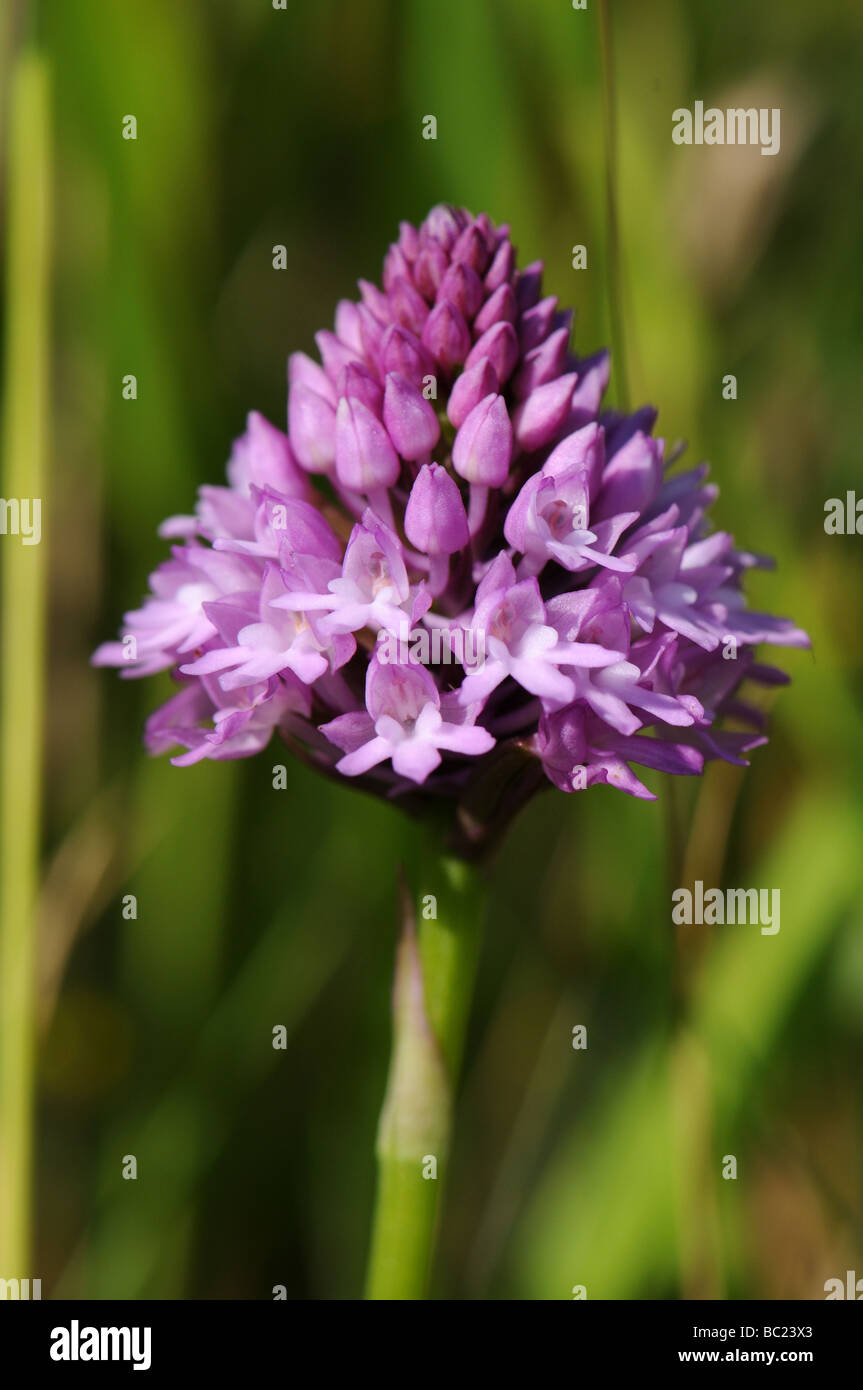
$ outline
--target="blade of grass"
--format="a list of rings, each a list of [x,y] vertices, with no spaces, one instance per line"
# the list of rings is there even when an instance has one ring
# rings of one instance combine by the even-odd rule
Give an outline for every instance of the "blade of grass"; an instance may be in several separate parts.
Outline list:
[[[609,0],[601,0],[599,19],[602,63],[602,93],[605,166],[606,214],[609,308],[613,354],[613,368],[617,390],[617,404],[625,412],[629,406],[629,395],[624,325],[622,270],[621,263],[617,205],[617,128],[615,98],[613,49]]]
[[[0,985],[0,1267],[10,1278],[29,1275],[34,1062],[35,936],[41,796],[45,637],[45,553],[40,543],[25,545],[23,535],[2,534],[2,680],[0,696]],[[48,73],[39,55],[27,51],[17,62],[12,81],[7,192],[8,250],[5,287],[7,311],[5,346],[6,381],[3,418],[3,497],[41,503],[45,491],[47,450],[51,147]]]

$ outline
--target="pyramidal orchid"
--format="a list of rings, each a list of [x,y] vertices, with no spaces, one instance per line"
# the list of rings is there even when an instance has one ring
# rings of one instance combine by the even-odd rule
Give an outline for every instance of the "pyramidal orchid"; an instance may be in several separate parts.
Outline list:
[[[541,264],[518,267],[508,227],[441,205],[418,228],[406,223],[385,257],[381,285],[360,281],[358,300],[338,303],[333,328],[317,334],[318,360],[298,351],[288,361],[287,433],[252,412],[228,462],[227,486],[202,487],[193,513],[166,521],[161,532],[174,543],[141,608],[125,616],[121,641],[100,646],[93,659],[132,678],[168,669],[179,691],[147,721],[146,746],[180,765],[255,755],[276,735],[311,765],[446,826],[449,921],[423,924],[427,948],[401,950],[396,996],[397,1042],[381,1133],[381,1185],[371,1288],[388,1296],[412,1296],[422,1287],[434,1224],[434,1199],[416,1196],[417,1163],[434,1143],[445,1152],[445,1124],[428,1133],[429,1103],[416,1107],[417,1058],[425,1054],[425,1091],[439,1092],[436,1046],[454,1074],[463,1024],[471,948],[464,865],[485,855],[521,805],[545,784],[568,794],[602,785],[652,800],[639,769],[693,776],[712,758],[740,764],[763,739],[761,716],[740,692],[744,681],[777,684],[786,677],[756,658],[758,645],[808,646],[807,636],[790,621],[749,610],[743,593],[746,572],[766,560],[736,548],[731,534],[713,529],[708,514],[717,494],[705,465],[678,471],[653,432],[657,413],[647,406],[628,415],[602,406],[610,368],[606,351],[582,358],[570,345],[570,314],[543,292]],[[408,1006],[418,988],[423,1005],[419,1022]],[[469,943],[453,951],[458,919]]]

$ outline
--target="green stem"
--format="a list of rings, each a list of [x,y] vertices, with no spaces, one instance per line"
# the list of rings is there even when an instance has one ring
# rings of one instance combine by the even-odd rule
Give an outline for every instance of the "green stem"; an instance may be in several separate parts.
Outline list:
[[[617,201],[617,125],[612,32],[609,0],[601,0],[599,15],[602,76],[602,94],[605,159],[605,175],[608,271],[607,282],[613,353],[613,367],[617,390],[617,403],[623,411],[629,409],[629,397],[623,303],[623,285]]]
[[[443,1185],[447,1171],[453,1106],[477,964],[484,894],[476,869],[434,847],[425,859],[417,888],[417,933],[413,912],[408,912],[398,954],[395,980],[393,1053],[377,1141],[378,1188],[366,1292],[374,1300],[414,1300],[426,1297]]]
[[[22,498],[32,506],[28,523],[32,527],[36,500],[42,508],[47,450],[50,197],[50,135],[47,72],[37,55],[25,53],[18,61],[11,86],[7,197],[8,233],[5,294],[7,317],[5,344],[6,388],[3,413],[3,498],[19,503],[18,534],[13,534],[7,505],[5,534],[0,534],[2,569],[2,681],[0,688],[0,1071],[0,1276],[15,1278],[29,1277],[35,1016],[34,971],[41,789],[45,632],[45,554],[41,543],[24,543]]]

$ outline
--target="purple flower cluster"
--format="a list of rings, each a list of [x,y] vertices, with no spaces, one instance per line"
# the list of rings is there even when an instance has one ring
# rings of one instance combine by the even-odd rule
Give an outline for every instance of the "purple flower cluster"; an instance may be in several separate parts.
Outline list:
[[[133,676],[171,669],[181,688],[148,722],[145,740],[153,753],[181,746],[175,764],[252,755],[277,732],[312,764],[411,802],[411,791],[487,808],[518,780],[546,777],[564,792],[601,782],[648,797],[631,763],[676,774],[700,773],[705,757],[737,761],[762,739],[759,713],[737,697],[743,677],[770,683],[785,677],[753,659],[757,643],[807,646],[807,636],[788,622],[745,609],[743,572],[764,560],[736,550],[730,535],[710,529],[706,514],[716,495],[705,466],[672,473],[648,407],[626,416],[600,408],[610,369],[606,351],[581,360],[570,349],[570,315],[542,293],[540,263],[518,270],[508,229],[441,205],[417,228],[405,223],[385,259],[382,288],[361,280],[359,302],[340,301],[333,330],[317,334],[321,363],[297,352],[289,360],[288,434],[253,412],[230,457],[227,487],[202,487],[194,515],[165,522],[161,534],[176,541],[142,608],[126,615],[122,641],[101,646],[93,660]],[[482,654],[479,661],[422,663],[420,638],[439,630]],[[716,730],[722,715],[731,715],[749,731]],[[395,661],[385,638],[407,636]]]

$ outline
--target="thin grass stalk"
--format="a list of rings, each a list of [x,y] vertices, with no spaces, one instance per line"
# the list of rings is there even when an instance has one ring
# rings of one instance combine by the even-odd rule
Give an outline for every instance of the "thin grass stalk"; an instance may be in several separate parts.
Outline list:
[[[0,534],[0,656],[3,665],[0,680],[0,1277],[32,1278],[30,1263],[34,1097],[36,904],[38,889],[46,623],[46,554],[41,539],[27,545],[22,530],[24,500],[30,503],[28,523],[33,528],[38,503],[40,520],[46,480],[49,389],[50,179],[51,147],[48,73],[37,53],[24,51],[16,62],[11,85],[6,201],[8,224],[6,278],[5,383],[2,432],[2,476],[5,534]]]

